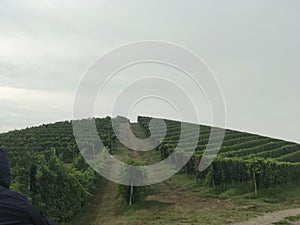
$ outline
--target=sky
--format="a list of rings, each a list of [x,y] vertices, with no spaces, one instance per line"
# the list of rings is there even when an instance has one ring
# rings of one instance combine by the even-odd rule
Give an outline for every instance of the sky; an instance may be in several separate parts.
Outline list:
[[[147,1],[143,0],[107,0],[93,1],[59,0],[34,1],[0,0],[0,132],[23,128],[50,122],[72,119],[74,99],[80,83],[88,69],[97,59],[113,49],[124,44],[144,40],[156,40],[174,43],[191,50],[203,59],[213,71],[224,96],[226,108],[226,128],[236,129],[297,142],[300,143],[300,108],[299,99],[300,65],[299,61],[300,47],[300,2],[296,0],[228,0],[224,1],[200,0],[183,1],[175,0],[164,1],[158,0]],[[96,116],[104,116],[110,113],[114,95],[127,84],[140,77],[160,74],[172,81],[183,86],[194,94],[193,100],[200,111],[200,123],[211,124],[212,119],[204,95],[198,95],[178,71],[158,65],[149,64],[141,66],[136,66],[120,72],[110,83],[102,94],[103,100],[96,103]],[[177,119],[176,110],[161,101],[147,99],[134,107],[130,116],[133,121],[136,115],[145,115]],[[139,95],[138,88],[133,94]]]

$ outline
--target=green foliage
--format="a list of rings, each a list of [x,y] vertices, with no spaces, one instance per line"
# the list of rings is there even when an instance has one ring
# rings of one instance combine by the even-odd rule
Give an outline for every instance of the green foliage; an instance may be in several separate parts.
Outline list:
[[[89,167],[89,166],[86,161],[80,153],[74,160],[73,164],[72,162],[72,167],[75,169],[79,171],[84,171],[88,169]]]
[[[37,207],[48,215],[51,215],[54,220],[59,221],[66,221],[70,219],[79,212],[91,195],[91,193],[94,189],[97,179],[96,175],[90,169],[83,172],[75,170],[76,169],[64,165],[60,157],[52,155],[47,163],[43,156],[40,156],[40,160],[36,164],[36,176],[34,182],[35,187],[32,192],[33,202]]]
[[[248,184],[255,189],[264,190],[281,185],[298,182],[300,178],[300,145],[298,144],[260,136],[252,134],[228,130],[225,131],[225,137],[219,154],[210,167],[205,172],[198,172],[199,163],[206,148],[210,137],[211,128],[206,126],[199,126],[200,131],[200,135],[194,156],[190,159],[185,168],[187,174],[195,174],[197,179],[203,179],[207,185],[214,187],[223,187],[244,184]],[[165,138],[160,144],[159,149],[163,158],[169,157],[176,147],[180,138],[181,128],[181,123],[169,120],[165,120],[168,129]],[[152,119],[148,117],[139,117],[138,121],[141,127],[144,128],[146,133],[150,136],[149,122]],[[176,164],[177,158],[171,158],[172,164]],[[158,125],[155,130],[158,134],[161,129]]]
[[[100,177],[89,166],[79,152],[73,133],[71,122],[66,121],[52,124],[43,125],[38,127],[27,128],[23,130],[17,130],[0,134],[0,146],[6,149],[10,159],[11,167],[12,183],[11,188],[26,195],[33,202],[34,206],[45,213],[57,222],[61,222],[69,220],[77,214],[81,212],[98,184]],[[106,148],[110,148],[111,144],[114,140],[113,130],[111,126],[111,118],[107,117],[103,119],[95,119],[96,127],[99,134]],[[98,153],[97,146],[89,140],[86,140],[86,148],[88,153]],[[97,165],[102,167],[103,160],[96,158]],[[94,146],[92,150],[90,146]]]

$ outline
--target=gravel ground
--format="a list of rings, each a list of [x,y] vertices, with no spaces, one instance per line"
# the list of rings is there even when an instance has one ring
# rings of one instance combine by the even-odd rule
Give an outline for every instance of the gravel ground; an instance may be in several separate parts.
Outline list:
[[[267,214],[254,219],[249,221],[236,223],[230,225],[271,225],[276,222],[282,221],[283,220],[287,217],[300,215],[300,208],[294,208],[296,209],[291,209]],[[300,224],[299,222],[292,222],[290,223],[295,225],[297,224]]]

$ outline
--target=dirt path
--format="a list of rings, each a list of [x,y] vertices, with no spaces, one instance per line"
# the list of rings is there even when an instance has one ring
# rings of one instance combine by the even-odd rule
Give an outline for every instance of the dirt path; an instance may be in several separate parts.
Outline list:
[[[114,219],[115,215],[116,204],[117,190],[117,186],[118,185],[113,182],[107,180],[104,182],[104,186],[99,187],[101,188],[99,195],[102,195],[102,198],[98,198],[97,203],[98,204],[97,209],[95,212],[96,217],[90,225],[94,225],[111,224]],[[115,156],[121,160],[124,161],[125,154],[127,158],[130,158],[141,159],[141,157],[137,151],[133,151],[129,149],[118,141],[114,144],[114,148],[113,151],[115,152]],[[140,127],[136,124],[132,124],[131,126],[132,130],[136,137],[141,137],[141,135],[144,139],[144,134]],[[122,157],[117,157],[120,156]]]
[[[83,217],[78,225],[88,225],[86,224],[95,225],[112,224],[115,217],[116,206],[117,188],[117,184],[108,180],[104,180],[102,185],[100,186],[99,191],[95,196],[91,204],[92,206],[90,211],[86,213],[91,217],[85,220],[85,217]],[[145,153],[143,156],[142,152],[133,151],[129,149],[118,141],[114,144],[114,148],[113,150],[115,154],[114,156],[120,160],[124,161],[128,158],[132,158],[140,160],[145,160],[150,153]],[[144,138],[146,137],[143,131],[138,124],[131,124],[132,130],[136,137]],[[156,156],[156,152],[154,159],[160,159]],[[146,161],[152,161],[151,159]],[[153,157],[150,158],[153,159]]]
[[[110,224],[108,221],[113,220],[114,214],[114,210],[115,205],[114,205],[116,197],[116,187],[114,183],[103,178],[103,179],[100,183],[97,194],[96,192],[93,197],[82,213],[72,221],[66,224],[69,225],[95,225]]]
[[[153,185],[157,193],[148,196],[146,200],[151,200],[158,201],[162,203],[168,203],[173,205],[178,208],[183,208],[192,210],[215,209],[221,209],[230,208],[234,207],[233,203],[228,200],[222,200],[215,198],[207,197],[203,197],[189,191],[183,189],[171,178],[161,183]]]
[[[254,219],[246,222],[235,223],[231,225],[271,225],[276,222],[279,222],[283,220],[287,217],[300,215],[300,208],[297,208],[293,209],[285,210],[273,213],[270,213],[260,217]],[[290,224],[300,224],[300,222],[290,222]]]
[[[101,192],[102,197],[98,203],[97,209],[95,212],[96,217],[94,221],[90,225],[95,225],[110,224],[110,221],[112,221],[114,217],[115,202],[117,194],[116,189],[116,184],[110,181],[106,181],[106,183],[105,187],[101,187],[103,190]]]
[[[146,165],[150,165],[160,161],[160,154],[156,152],[154,151],[156,150],[144,151],[135,151],[130,149],[122,144],[118,139],[114,145],[114,156],[118,159],[124,162],[128,159],[134,159],[139,160],[145,162]],[[143,139],[147,138],[144,132],[140,126],[136,123],[131,123],[130,126],[131,130],[135,137],[142,139]],[[126,132],[122,134],[126,137],[127,141],[133,145],[134,139],[133,141],[130,135],[129,136]],[[127,130],[120,127],[121,132]],[[147,145],[146,141],[144,141],[142,146]],[[122,126],[122,124],[119,125]]]

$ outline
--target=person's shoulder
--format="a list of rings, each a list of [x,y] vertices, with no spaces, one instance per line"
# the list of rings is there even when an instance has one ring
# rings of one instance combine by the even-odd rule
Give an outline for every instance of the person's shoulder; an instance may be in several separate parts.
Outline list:
[[[3,196],[11,197],[12,198],[22,200],[22,201],[26,201],[27,203],[27,197],[26,199],[25,195],[22,194],[13,190],[3,187],[0,186],[0,195]]]

